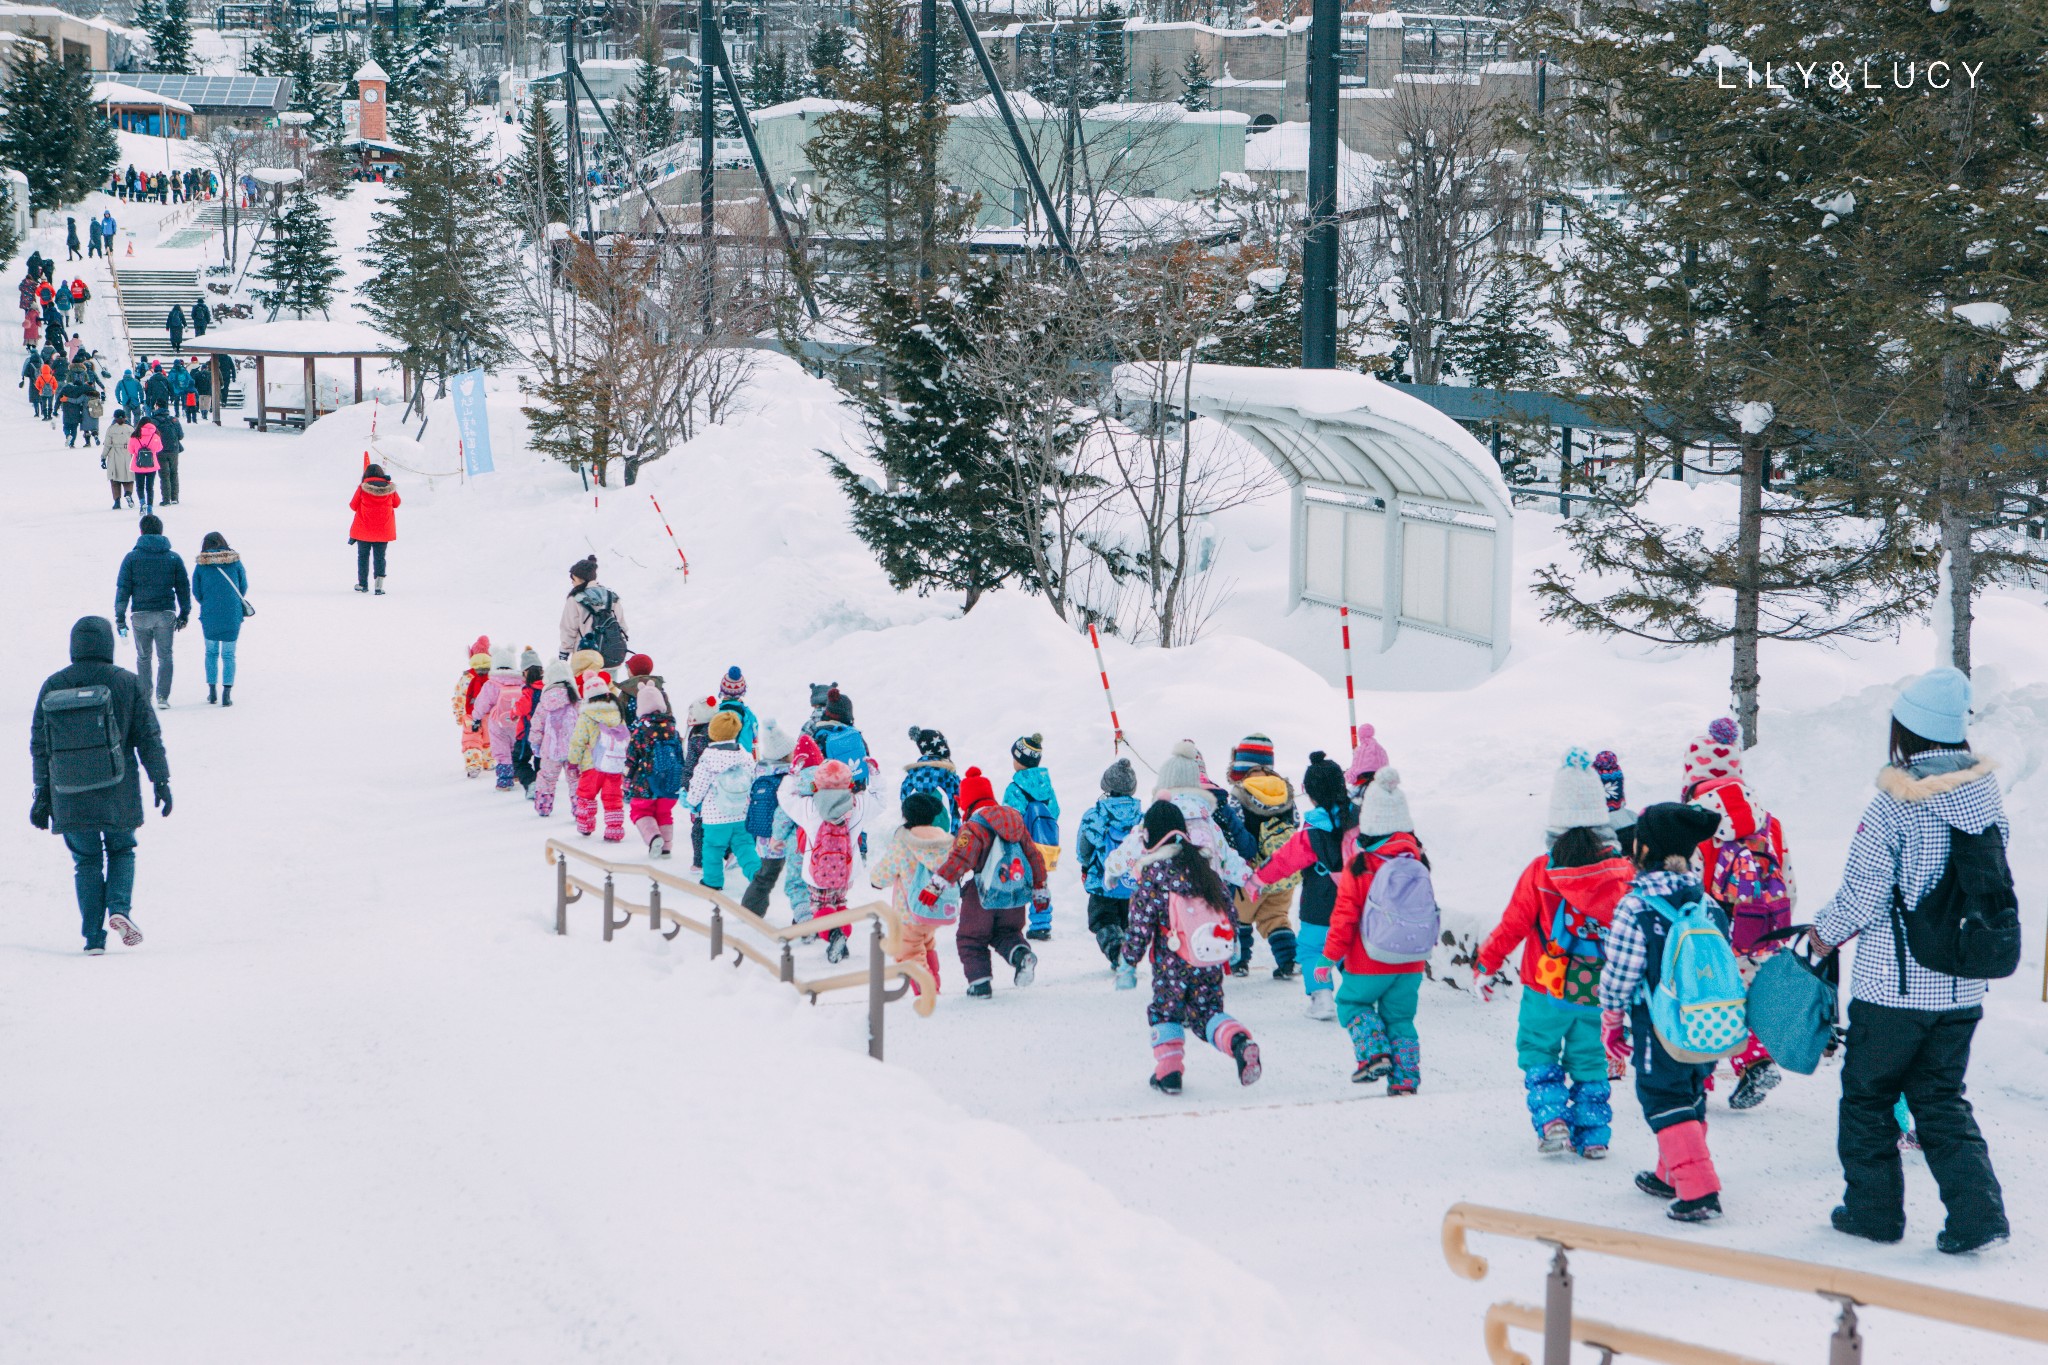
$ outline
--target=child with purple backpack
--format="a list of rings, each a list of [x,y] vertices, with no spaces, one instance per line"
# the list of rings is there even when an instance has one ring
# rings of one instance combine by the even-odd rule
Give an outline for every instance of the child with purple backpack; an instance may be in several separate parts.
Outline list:
[[[1358,847],[1340,876],[1322,955],[1339,964],[1343,976],[1335,997],[1338,1019],[1351,1037],[1356,1058],[1353,1083],[1388,1079],[1388,1095],[1412,1095],[1419,1089],[1419,1035],[1415,1025],[1423,974],[1440,928],[1427,856],[1416,836],[1397,769],[1381,769],[1359,802]]]

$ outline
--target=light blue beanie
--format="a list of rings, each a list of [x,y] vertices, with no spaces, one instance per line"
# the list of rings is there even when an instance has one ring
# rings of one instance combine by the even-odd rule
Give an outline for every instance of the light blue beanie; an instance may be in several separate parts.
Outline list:
[[[1942,667],[1914,679],[1903,688],[1892,710],[1892,717],[1917,735],[1937,743],[1960,744],[1966,741],[1968,720],[1972,701],[1972,686],[1969,676],[1954,667]]]

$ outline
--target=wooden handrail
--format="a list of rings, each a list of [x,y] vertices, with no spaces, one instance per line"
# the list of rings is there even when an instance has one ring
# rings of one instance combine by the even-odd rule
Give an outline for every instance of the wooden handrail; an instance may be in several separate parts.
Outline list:
[[[902,944],[902,917],[892,904],[880,900],[786,926],[774,925],[721,892],[655,865],[615,860],[551,837],[544,842],[545,860],[552,866],[558,858],[572,858],[612,876],[635,876],[716,906],[719,915],[782,945],[785,956],[792,941],[840,928],[848,929],[873,918],[882,926],[884,952],[891,958],[882,965],[882,979],[913,982],[916,989],[911,1009],[921,1017],[929,1017],[936,1007],[937,983],[923,961],[893,961]],[[772,972],[813,1001],[822,992],[873,985],[868,970],[855,970],[810,980],[783,975],[783,963],[742,940],[728,936],[665,905],[660,916],[705,937],[718,938],[718,945]],[[621,898],[613,888],[612,907],[628,916],[652,916],[652,907]],[[583,894],[604,897],[604,887],[563,870],[563,881]]]
[[[1799,1292],[1816,1294],[2040,1343],[2048,1343],[2048,1310],[1853,1270],[1461,1202],[1447,1210],[1441,1232],[1445,1259],[1456,1274],[1475,1282],[1487,1275],[1487,1261],[1465,1248],[1466,1232],[1473,1230]]]
[[[1578,1316],[1573,1317],[1571,1339],[1615,1354],[1655,1361],[1670,1365],[1772,1365],[1759,1359],[1686,1343]],[[1510,1301],[1490,1305],[1485,1316],[1485,1345],[1491,1365],[1532,1365],[1529,1357],[1512,1346],[1507,1333],[1510,1326],[1541,1332],[1546,1324],[1543,1309]]]

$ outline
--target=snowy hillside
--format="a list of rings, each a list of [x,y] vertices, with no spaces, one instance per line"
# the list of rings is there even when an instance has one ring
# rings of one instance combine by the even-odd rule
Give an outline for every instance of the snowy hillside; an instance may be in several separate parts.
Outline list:
[[[1422,1094],[1400,1101],[1352,1085],[1342,1032],[1302,1018],[1299,983],[1233,979],[1227,998],[1265,1048],[1266,1080],[1243,1091],[1219,1056],[1193,1056],[1184,1100],[1151,1093],[1142,995],[1112,993],[1071,858],[1055,877],[1056,932],[1035,988],[968,1003],[947,934],[936,1015],[893,1014],[889,1063],[866,1062],[857,1003],[802,1004],[759,974],[707,966],[690,940],[599,942],[587,907],[558,941],[540,840],[567,827],[461,776],[448,696],[476,634],[552,652],[568,564],[593,551],[674,698],[700,695],[738,663],[757,712],[796,725],[811,682],[837,681],[886,765],[910,760],[909,725],[945,730],[957,760],[1003,775],[1012,739],[1039,731],[1070,830],[1114,752],[1089,642],[1027,595],[999,592],[962,618],[954,601],[894,593],[854,535],[819,451],[842,446],[851,420],[828,385],[766,359],[741,415],[648,468],[637,487],[596,491],[526,451],[510,381],[493,396],[497,472],[460,480],[446,403],[418,446],[395,439],[396,409],[347,408],[300,436],[194,427],[167,532],[183,554],[218,529],[245,555],[253,603],[232,712],[203,705],[197,631],[179,637],[176,704],[163,718],[178,805],[143,828],[136,908],[145,946],[82,959],[62,847],[16,819],[0,838],[0,1208],[0,1336],[8,1361],[439,1360],[1476,1361],[1484,1304],[1539,1295],[1540,1248],[1492,1244],[1493,1279],[1466,1285],[1440,1264],[1435,1224],[1461,1197],[1663,1233],[1670,1227],[1627,1178],[1654,1150],[1625,1087],[1605,1165],[1535,1158],[1512,1048],[1514,1003],[1425,988]],[[1595,641],[1543,624],[1520,593],[1510,662],[1489,676],[1457,648],[1422,638],[1359,660],[1361,711],[1401,769],[1454,931],[1488,927],[1539,839],[1551,771],[1568,745],[1616,749],[1637,803],[1675,794],[1683,745],[1726,705],[1726,658]],[[1833,1064],[1748,1114],[1712,1113],[1729,1217],[1695,1236],[2007,1297],[2038,1298],[2043,1200],[2041,942],[1995,994],[1971,1081],[2017,1228],[2010,1249],[1959,1263],[1931,1250],[1939,1210],[1923,1166],[1909,1161],[1911,1232],[1896,1250],[1845,1241],[1825,1228],[1836,1193]],[[1284,609],[1286,512],[1280,496],[1221,518],[1220,578],[1237,586],[1206,640],[1173,652],[1104,642],[1125,725],[1146,761],[1192,736],[1218,771],[1239,735],[1269,733],[1291,777],[1313,749],[1347,749],[1335,618]],[[1917,626],[1893,643],[1765,649],[1765,743],[1746,758],[1759,795],[1784,820],[1809,910],[1830,893],[1877,763],[1894,682],[1932,662],[1931,635]],[[26,572],[0,614],[20,664],[0,717],[17,734],[77,615],[107,613],[134,517],[110,512],[95,457],[28,419],[16,396],[14,492],[0,521]],[[1584,1312],[1775,1358],[1817,1357],[1828,1306],[1585,1259],[1578,1270]],[[1981,606],[1978,747],[2001,757],[2015,829],[2048,821],[2048,643],[2036,597],[2011,592]],[[386,599],[353,594],[347,506],[374,420],[404,499]],[[1873,1314],[1868,1361],[1959,1359],[1957,1333]],[[1522,576],[1562,553],[1556,517],[1529,511],[1516,528]],[[2025,837],[2013,858],[2029,913],[2038,917],[2048,851]],[[2029,1359],[2000,1338],[1972,1337],[1969,1360]],[[368,229],[365,191],[339,212],[344,243]],[[1677,491],[1709,517],[1722,490]],[[686,580],[653,498],[691,561]]]

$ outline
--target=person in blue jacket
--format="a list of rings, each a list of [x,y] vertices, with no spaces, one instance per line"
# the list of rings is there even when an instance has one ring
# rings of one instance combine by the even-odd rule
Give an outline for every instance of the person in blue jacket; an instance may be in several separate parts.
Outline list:
[[[209,704],[232,705],[232,692],[236,674],[236,647],[244,618],[247,587],[246,569],[221,532],[207,532],[191,576],[192,593],[197,603],[205,646],[205,667]]]
[[[1103,795],[1081,816],[1076,846],[1088,900],[1089,929],[1113,969],[1121,969],[1123,939],[1127,933],[1130,898],[1136,886],[1128,880],[1105,884],[1102,867],[1106,858],[1141,820],[1143,811],[1135,796],[1137,778],[1129,759],[1120,757],[1101,775],[1100,784]]]
[[[140,408],[144,396],[141,384],[134,374],[133,367],[125,368],[121,377],[116,386],[115,396],[118,407],[126,411],[134,411]]]
[[[153,682],[158,709],[168,708],[173,676],[173,635],[188,624],[191,608],[190,582],[183,559],[174,552],[158,517],[151,513],[140,518],[137,544],[123,560],[118,573],[114,619],[116,631],[126,637],[132,613],[135,634],[136,672],[146,686]]]
[[[1040,850],[1049,876],[1060,855],[1059,804],[1048,773],[1042,767],[1043,736],[1036,733],[1018,738],[1012,745],[1013,776],[1004,794],[1004,804],[1024,815],[1027,831]],[[1029,940],[1050,940],[1052,908],[1048,898],[1035,898],[1030,911],[1026,936]]]

